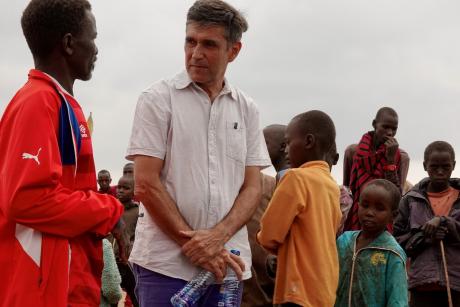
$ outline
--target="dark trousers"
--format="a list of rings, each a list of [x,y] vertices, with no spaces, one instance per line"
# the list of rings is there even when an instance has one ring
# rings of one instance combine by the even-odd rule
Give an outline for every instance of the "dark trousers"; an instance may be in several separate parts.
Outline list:
[[[136,286],[136,293],[141,307],[166,307],[171,306],[170,300],[173,295],[183,287],[186,285],[187,281],[166,276],[149,270],[138,265],[134,264],[133,267],[137,283]],[[210,286],[203,296],[194,307],[217,307],[220,296],[220,291],[221,285],[215,284]],[[240,307],[243,290],[243,282],[241,282],[238,290],[239,296],[238,304],[234,307]]]
[[[410,293],[411,293],[410,306],[413,307],[448,307],[448,298],[447,291],[423,291],[411,290]],[[460,306],[460,292],[451,290],[452,299],[453,303],[453,306]]]
[[[135,278],[133,272],[128,264],[117,263],[118,268],[122,279],[122,281],[120,285],[126,292],[131,300],[132,303],[134,307],[139,307],[139,304],[135,294],[135,289],[136,283]]]

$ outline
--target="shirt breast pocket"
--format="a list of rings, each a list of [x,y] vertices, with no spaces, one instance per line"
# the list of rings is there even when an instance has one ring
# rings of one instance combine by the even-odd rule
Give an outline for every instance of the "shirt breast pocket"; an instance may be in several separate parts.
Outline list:
[[[226,124],[226,156],[240,163],[244,163],[245,159],[246,151],[246,132],[244,126],[239,122],[232,122],[228,121]]]

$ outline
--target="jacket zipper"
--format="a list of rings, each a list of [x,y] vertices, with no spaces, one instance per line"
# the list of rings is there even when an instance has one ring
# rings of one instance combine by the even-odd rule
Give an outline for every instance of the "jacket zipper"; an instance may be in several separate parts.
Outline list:
[[[353,281],[355,268],[355,264],[358,254],[362,251],[368,249],[380,250],[387,251],[394,253],[400,257],[403,261],[405,267],[405,262],[403,257],[398,253],[394,250],[381,247],[369,247],[367,246],[362,248],[357,251],[356,250],[356,242],[359,235],[359,233],[354,239],[353,251],[352,264],[352,269],[350,279],[350,285],[348,295],[348,307],[352,307],[352,297]]]

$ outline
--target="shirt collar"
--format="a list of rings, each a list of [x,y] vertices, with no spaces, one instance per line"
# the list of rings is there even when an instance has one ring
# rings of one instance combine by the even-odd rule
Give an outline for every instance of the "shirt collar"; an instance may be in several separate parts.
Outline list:
[[[29,72],[29,77],[34,78],[44,79],[48,81],[48,82],[51,81],[54,85],[58,87],[59,90],[63,92],[67,95],[73,97],[73,95],[72,95],[64,88],[62,86],[57,80],[50,75],[40,70],[36,69],[31,69]]]
[[[61,91],[70,96],[72,97],[74,96],[70,94],[57,80],[50,75],[44,72],[43,73],[47,76],[58,86]]]
[[[316,160],[314,161],[310,161],[305,163],[300,166],[300,168],[317,167],[323,168],[329,171],[329,166],[327,162],[320,160]]]
[[[180,90],[184,89],[192,84],[198,87],[190,78],[188,74],[184,69],[183,71],[177,74],[173,79],[174,84],[176,88],[176,89]],[[230,94],[233,99],[237,101],[237,94],[235,89],[231,86],[226,78],[224,78],[224,84],[225,84],[221,92],[222,95]]]

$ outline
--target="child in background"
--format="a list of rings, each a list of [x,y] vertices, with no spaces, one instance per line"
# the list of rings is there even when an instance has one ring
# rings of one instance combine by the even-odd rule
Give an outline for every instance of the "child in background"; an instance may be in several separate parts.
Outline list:
[[[434,306],[439,307],[448,306],[447,284],[445,273],[446,269],[449,277],[453,306],[460,306],[460,201],[459,197],[460,179],[450,177],[455,165],[455,151],[449,143],[441,141],[437,141],[428,145],[424,153],[424,168],[429,177],[422,180],[405,195],[400,203],[398,216],[395,221],[394,234],[407,253],[410,258],[409,279],[409,286],[411,293],[411,306],[421,307],[426,306]],[[442,248],[446,258],[446,264],[442,259]]]
[[[349,188],[352,193],[354,201],[346,220],[344,228],[346,231],[351,230],[361,230],[357,213],[359,205],[360,194],[366,183],[374,179],[386,179],[392,182],[400,189],[401,156],[398,143],[395,137],[398,127],[398,116],[395,110],[388,107],[384,107],[379,109],[372,124],[374,130],[364,134],[357,147],[354,155],[350,178]],[[387,228],[391,231],[393,225],[389,224]]]
[[[110,173],[108,170],[103,169],[98,172],[98,176],[97,180],[99,187],[99,188],[98,192],[102,194],[108,194],[113,196],[116,197],[116,186],[110,186],[110,185],[112,181]]]
[[[339,229],[338,230],[337,235],[341,234],[343,230],[344,224],[348,215],[348,213],[353,203],[353,199],[350,191],[345,185],[339,186],[340,192],[340,200],[339,200],[342,216]],[[331,172],[333,166],[336,165],[339,159],[339,154],[337,153],[337,149],[335,143],[330,150],[327,156],[326,161],[329,165]]]
[[[397,213],[399,201],[401,197],[399,189],[392,183],[384,179],[376,179],[368,183],[363,189],[359,199],[358,216],[362,227],[361,231],[347,231],[337,239],[337,247],[339,255],[340,269],[339,287],[337,293],[336,307],[361,306],[373,307],[408,306],[408,295],[405,267],[406,255],[393,236],[386,231],[386,227]]]
[[[134,193],[134,179],[132,175],[127,175],[120,178],[117,187],[117,197],[124,207],[124,212],[122,217],[125,223],[125,234],[128,239],[129,244],[127,249],[129,257],[134,241],[135,232],[139,211],[138,203],[133,201]],[[129,265],[117,259],[117,265],[122,278],[121,286],[127,293],[131,301],[134,306],[139,306],[134,292],[135,284],[135,279],[132,271]],[[117,246],[115,243],[115,254],[117,254]]]
[[[309,111],[293,118],[287,128],[286,134],[287,150],[292,168],[282,178],[261,221],[261,229],[257,237],[260,244],[270,252],[278,256],[275,286],[274,303],[284,306],[330,306],[334,304],[339,272],[337,252],[335,242],[336,234],[341,218],[339,202],[339,187],[332,177],[326,160],[328,152],[335,143],[335,127],[329,116],[321,111]]]

